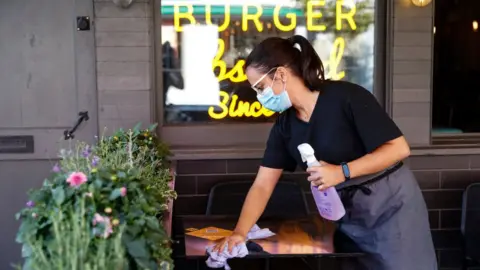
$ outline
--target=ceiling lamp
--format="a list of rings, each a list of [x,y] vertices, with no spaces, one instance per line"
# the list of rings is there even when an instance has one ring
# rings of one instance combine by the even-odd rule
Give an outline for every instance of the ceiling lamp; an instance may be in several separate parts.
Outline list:
[[[426,6],[431,3],[432,0],[412,0],[412,2],[415,6],[422,7]]]

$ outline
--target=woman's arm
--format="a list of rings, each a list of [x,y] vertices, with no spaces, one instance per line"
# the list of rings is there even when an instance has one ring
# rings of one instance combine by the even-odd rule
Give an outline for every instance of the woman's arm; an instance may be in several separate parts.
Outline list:
[[[350,172],[350,176],[353,180],[357,177],[376,173],[386,169],[398,162],[404,159],[410,155],[410,149],[404,137],[402,136],[385,143],[370,153],[365,155],[362,157],[348,163]],[[314,185],[318,186],[319,190],[324,190],[330,187],[335,186],[345,181],[345,179],[341,165],[335,165],[320,161],[321,166],[308,167],[307,172],[311,174],[308,178]]]
[[[247,234],[260,217],[265,209],[265,208],[282,173],[283,169],[274,169],[261,166],[259,170],[256,178],[252,186],[249,191],[243,206],[237,225],[236,224],[235,232],[246,238]]]
[[[222,250],[227,246],[229,252],[232,252],[233,247],[245,241],[250,230],[260,217],[264,210],[283,171],[282,169],[274,169],[262,166],[261,165],[256,178],[252,186],[249,191],[243,206],[239,219],[232,235],[222,240],[216,244],[213,250],[214,252],[218,252]]]
[[[410,155],[410,149],[408,144],[403,136],[392,140],[382,145],[375,150],[373,152],[353,161],[348,163],[351,178],[367,175],[379,172],[385,169],[406,158]]]
[[[410,153],[410,149],[401,131],[385,110],[378,102],[372,93],[358,85],[351,85],[348,90],[345,112],[351,122],[363,144],[366,155],[353,161],[344,160],[348,163],[351,178],[362,176],[379,172],[408,157]]]

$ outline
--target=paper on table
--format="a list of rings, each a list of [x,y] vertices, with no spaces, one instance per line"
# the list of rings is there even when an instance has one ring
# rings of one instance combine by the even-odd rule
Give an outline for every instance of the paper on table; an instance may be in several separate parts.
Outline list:
[[[215,227],[208,227],[185,233],[189,235],[214,241],[230,236],[233,232],[231,230],[227,230]]]

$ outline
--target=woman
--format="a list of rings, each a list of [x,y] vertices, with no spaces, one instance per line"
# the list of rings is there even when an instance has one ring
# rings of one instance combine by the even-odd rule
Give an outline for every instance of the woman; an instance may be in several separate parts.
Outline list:
[[[401,162],[410,155],[409,146],[399,129],[377,102],[372,94],[360,86],[346,82],[326,80],[321,60],[309,42],[301,36],[294,36],[288,39],[275,37],[264,40],[251,53],[246,61],[246,74],[261,103],[267,108],[281,113],[272,128],[258,175],[249,192],[233,235],[216,245],[217,251],[226,245],[230,248],[244,241],[249,230],[257,221],[263,212],[275,186],[284,170],[293,171],[297,165],[302,166],[310,175],[307,179],[321,190],[335,185],[348,212],[337,224],[336,251],[341,252],[361,251],[367,253],[360,263],[347,269],[410,270],[437,270],[437,263],[429,227],[428,214],[422,194],[412,173]],[[310,143],[322,165],[318,167],[306,168],[297,149],[298,144]]]

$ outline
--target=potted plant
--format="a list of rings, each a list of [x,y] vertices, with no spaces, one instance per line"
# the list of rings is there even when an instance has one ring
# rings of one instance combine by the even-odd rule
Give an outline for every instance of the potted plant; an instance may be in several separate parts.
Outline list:
[[[33,266],[38,260],[38,256],[45,257],[48,262],[53,263],[54,257],[65,256],[64,261],[75,260],[79,268],[54,268],[62,269],[169,269],[172,264],[169,238],[164,229],[161,220],[170,200],[176,198],[176,193],[168,187],[171,179],[167,158],[169,154],[168,149],[154,134],[155,125],[142,130],[138,124],[133,130],[119,130],[111,136],[102,136],[94,146],[79,141],[75,146],[60,151],[60,162],[53,167],[51,177],[39,188],[31,192],[26,207],[17,214],[17,218],[21,219],[21,225],[16,240],[23,245],[22,254],[25,259],[24,269],[38,269]],[[82,256],[58,255],[59,251],[53,248],[68,245],[73,246],[83,242]],[[110,265],[89,263],[96,255],[114,262],[114,268]],[[73,228],[81,233],[65,236],[71,229],[65,228]],[[112,256],[112,251],[123,256]]]

